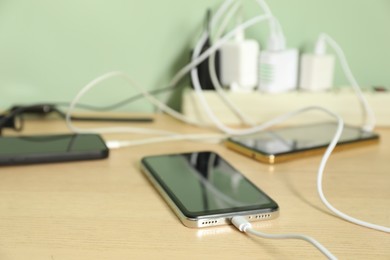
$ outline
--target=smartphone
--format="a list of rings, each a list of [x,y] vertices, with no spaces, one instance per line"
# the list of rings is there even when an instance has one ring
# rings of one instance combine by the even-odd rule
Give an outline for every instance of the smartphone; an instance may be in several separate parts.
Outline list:
[[[185,226],[194,228],[198,228],[221,225],[230,224],[231,218],[238,215],[246,217],[249,221],[274,219],[278,214],[278,204],[246,178],[219,155],[213,152],[205,151],[179,154],[163,155],[145,157],[141,161],[141,169],[153,185],[167,202]]]
[[[108,157],[109,151],[103,139],[98,134],[64,134],[62,135],[46,135],[28,136],[6,137],[0,137],[0,165],[14,165],[40,163],[58,162],[83,160],[102,159]]]
[[[338,124],[331,122],[297,126],[282,128],[270,131],[266,131],[252,135],[228,138],[225,142],[226,147],[264,163],[272,164],[319,154],[323,153],[328,146],[334,135]],[[379,142],[379,135],[375,133],[363,131],[361,128],[345,125],[342,134],[334,151],[336,151]]]

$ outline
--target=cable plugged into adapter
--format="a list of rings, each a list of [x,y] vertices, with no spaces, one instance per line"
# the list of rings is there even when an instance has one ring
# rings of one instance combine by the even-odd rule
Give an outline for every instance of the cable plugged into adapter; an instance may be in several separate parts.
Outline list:
[[[258,62],[257,59],[259,52],[259,45],[257,41],[249,39],[245,39],[243,31],[238,31],[236,35],[235,41],[231,41],[226,43],[222,46],[220,51],[221,53],[221,80],[223,85],[230,86],[231,91],[249,91],[254,90],[257,85],[258,80],[257,73]]]
[[[318,38],[313,56],[303,56],[301,70],[301,80],[300,85],[302,89],[311,90],[321,90],[329,88],[333,83],[334,59],[333,57],[325,52],[328,45],[333,50],[337,57],[345,76],[360,102],[363,113],[363,123],[362,130],[370,132],[374,129],[376,121],[374,112],[369,104],[352,72],[342,48],[332,37],[325,33],[321,33]]]
[[[259,82],[258,89],[263,92],[270,93],[280,93],[296,89],[298,79],[297,75],[298,71],[299,53],[297,49],[287,49],[286,46],[285,40],[281,33],[272,32],[268,40],[268,49],[261,52],[259,56]]]
[[[259,64],[259,90],[263,92],[270,93],[279,93],[293,90],[297,88],[297,79],[299,54],[297,49],[286,49],[284,50],[265,50],[260,53]]]

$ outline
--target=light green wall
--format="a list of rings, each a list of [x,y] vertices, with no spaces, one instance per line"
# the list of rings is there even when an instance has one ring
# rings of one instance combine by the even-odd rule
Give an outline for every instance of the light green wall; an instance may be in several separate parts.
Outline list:
[[[157,0],[113,0],[109,1],[97,0],[69,0],[65,1],[53,0],[1,0],[0,5],[0,108],[5,108],[12,104],[45,101],[70,101],[79,89],[95,77],[112,70],[121,70],[130,74],[135,80],[148,89],[155,89],[164,86],[177,69],[187,62],[189,55],[189,50],[196,39],[204,23],[203,18],[206,7],[217,7],[220,1]],[[389,70],[390,66],[390,0],[269,0],[269,4],[273,12],[280,20],[287,36],[289,46],[296,46],[303,50],[310,48],[319,32],[324,31],[333,36],[343,47],[358,80],[363,86],[380,85],[390,86]],[[91,93],[82,101],[97,104],[107,104],[136,93],[135,89],[119,80],[112,80]],[[266,26],[262,25],[251,29],[247,34],[263,41],[267,31]],[[259,8],[251,1],[245,0],[244,14],[251,15]],[[127,110],[148,110],[152,107],[144,102],[137,102]],[[347,85],[339,70],[336,79],[336,85]]]

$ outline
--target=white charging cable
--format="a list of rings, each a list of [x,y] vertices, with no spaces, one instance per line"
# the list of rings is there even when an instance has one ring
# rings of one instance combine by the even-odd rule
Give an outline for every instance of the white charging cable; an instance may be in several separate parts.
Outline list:
[[[107,128],[83,129],[75,127],[72,123],[71,118],[72,113],[77,103],[81,98],[85,94],[100,83],[108,79],[115,77],[122,77],[127,81],[141,93],[145,96],[146,99],[161,110],[177,119],[196,126],[204,126],[204,125],[194,120],[184,116],[161,102],[141,87],[124,72],[114,71],[103,75],[97,78],[82,88],[72,101],[66,114],[66,122],[70,130],[77,132],[113,133],[125,132],[138,133],[161,134],[176,134],[169,132],[138,128],[123,127]],[[179,71],[178,75],[184,72],[187,72],[194,68],[198,65],[218,49],[238,32],[243,30],[265,20],[269,19],[269,16],[261,15],[262,16],[257,16],[239,25],[219,40],[199,56],[199,50],[197,54],[198,57],[193,59],[191,63],[187,64],[183,69]],[[207,33],[201,39],[207,40]],[[198,79],[197,83],[200,90],[199,84],[200,84]],[[176,78],[177,81],[180,78]]]
[[[337,131],[335,136],[329,145],[328,148],[324,154],[318,171],[317,184],[317,189],[320,197],[325,206],[335,214],[341,218],[355,224],[385,232],[389,232],[390,228],[378,225],[373,224],[354,218],[343,213],[332,206],[326,199],[323,192],[322,187],[322,183],[323,173],[328,159],[338,141],[343,129],[343,122],[341,118],[336,114],[327,109],[320,107],[307,107],[281,116],[262,124],[248,129],[240,130],[229,129],[223,125],[218,126],[225,130],[229,130],[228,134],[251,134],[260,131],[264,130],[276,124],[276,122],[282,122],[295,115],[309,110],[318,109],[323,111],[335,117],[338,121],[338,126]],[[207,103],[204,106],[206,109]]]
[[[229,32],[216,42],[209,48],[200,54],[202,47],[207,39],[208,35],[207,32],[203,33],[195,48],[194,53],[198,48],[197,54],[192,56],[193,57],[192,61],[180,70],[171,81],[170,86],[173,86],[177,84],[183,76],[187,74],[188,72],[193,70],[197,66],[229,40],[235,36],[237,32],[245,30],[250,27],[254,25],[264,21],[270,19],[270,16],[266,15],[260,15],[252,18],[235,27],[234,29]]]
[[[146,128],[132,127],[114,127],[104,128],[82,129],[74,126],[71,119],[73,111],[78,101],[89,91],[100,83],[111,78],[117,77],[121,77],[125,79],[130,85],[134,87],[151,103],[157,107],[163,110],[169,114],[173,117],[190,124],[197,125],[199,123],[186,117],[162,103],[148,92],[133,81],[126,73],[118,71],[113,71],[105,74],[95,79],[88,84],[80,90],[76,96],[72,101],[67,111],[65,119],[67,124],[68,128],[75,132],[81,133],[85,132],[104,133],[122,133],[126,132],[130,133],[149,134],[172,135],[176,133],[159,130],[154,130]]]
[[[329,259],[337,259],[328,249],[316,240],[313,238],[305,235],[299,234],[268,234],[263,232],[257,231],[253,229],[251,224],[243,217],[241,216],[236,216],[238,217],[233,217],[231,221],[232,223],[236,228],[242,232],[248,233],[262,238],[273,239],[296,239],[303,240],[310,243],[314,246]]]
[[[235,0],[225,0],[222,4],[217,10],[215,14],[212,18],[210,24],[210,28],[214,28],[216,24],[219,20],[232,4]],[[196,66],[209,56],[211,53],[209,55],[205,55],[205,58],[201,60],[198,64],[191,66],[189,66],[193,63],[191,63],[181,69],[174,75],[172,79],[168,85],[171,86],[176,86],[181,79],[191,70],[193,66]],[[200,38],[202,40],[205,36],[207,40],[207,32],[203,32],[202,36]],[[200,39],[198,42],[199,43]]]
[[[380,231],[390,233],[390,228],[374,224],[357,219],[350,216],[340,211],[330,204],[326,198],[323,192],[322,182],[323,178],[323,174],[328,160],[338,141],[342,133],[344,124],[342,118],[336,114],[326,109],[319,107],[313,107],[310,109],[318,109],[323,111],[337,119],[337,129],[322,158],[320,165],[318,169],[317,180],[317,190],[321,200],[328,209],[336,215],[345,220],[355,224]],[[257,231],[254,230],[249,222],[245,218],[241,217],[234,217],[232,220],[232,224],[240,230],[240,231],[249,233],[263,238],[280,239],[299,239],[304,240],[310,243],[316,247],[323,254],[330,259],[337,259],[334,255],[321,244],[313,238],[304,235],[298,234],[268,234]],[[303,113],[306,110],[302,110]]]
[[[241,122],[247,125],[253,126],[255,125],[254,121],[247,116],[226,96],[225,92],[218,79],[216,74],[215,61],[215,54],[212,54],[209,59],[209,72],[211,81],[218,95],[225,104]],[[255,0],[260,6],[265,14],[269,16],[270,28],[271,34],[270,38],[274,38],[273,39],[275,45],[273,49],[285,49],[285,37],[281,26],[279,22],[273,14],[268,6],[265,1],[261,0]],[[215,35],[215,39],[219,39],[223,32],[226,28],[228,23],[231,19],[234,14],[237,10],[238,6],[234,6],[230,12],[226,14],[225,18],[218,29]]]
[[[180,141],[186,140],[191,141],[215,141],[219,142],[227,138],[229,135],[219,134],[177,134],[172,136],[166,136],[150,138],[145,139],[129,141],[111,140],[106,142],[107,147],[110,149],[116,149],[126,147],[145,145],[165,142]]]
[[[218,95],[225,104],[239,120],[243,123],[247,125],[253,126],[255,124],[253,120],[248,117],[243,113],[240,110],[226,95],[217,77],[215,67],[215,54],[212,54],[209,59],[209,72],[211,81]],[[271,36],[273,44],[273,49],[285,49],[285,37],[280,23],[272,13],[267,3],[263,0],[255,0],[259,5],[265,14],[269,16],[269,20]],[[218,29],[214,38],[218,40],[227,26],[228,23],[237,10],[238,5],[234,6],[230,12],[226,14],[225,18]]]
[[[321,33],[317,41],[315,48],[315,54],[322,55],[326,53],[326,43],[329,44],[336,53],[339,59],[342,68],[346,77],[357,96],[360,102],[362,108],[363,114],[363,130],[370,132],[374,129],[375,125],[375,117],[374,113],[362,91],[350,68],[346,58],[344,52],[340,46],[332,37],[325,33]]]
[[[72,113],[77,103],[81,98],[84,95],[90,90],[102,82],[111,78],[118,77],[122,77],[125,79],[134,87],[155,106],[175,118],[179,120],[193,125],[202,126],[202,124],[196,121],[190,119],[184,116],[162,103],[151,95],[147,91],[140,87],[126,73],[119,71],[114,71],[105,74],[93,80],[81,89],[71,103],[65,117],[66,123],[69,129],[75,132],[114,133],[125,133],[158,134],[168,135],[177,133],[141,128],[120,127],[85,129],[79,128],[73,125],[71,118]],[[220,40],[218,45],[213,46],[207,50],[207,53],[205,53],[178,71],[171,81],[168,86],[172,87],[176,86],[181,79],[194,67],[198,65],[234,35],[235,29],[231,34]],[[221,16],[235,0],[226,0],[218,9],[210,25],[214,26]],[[243,30],[240,27],[235,30]]]
[[[239,110],[230,100],[226,95],[224,90],[219,81],[217,76],[215,64],[215,52],[209,58],[208,63],[210,79],[216,92],[221,99],[225,104],[239,120],[243,123],[247,125],[254,125],[253,120],[248,117]],[[237,4],[231,8],[230,12],[227,13],[225,17],[215,34],[215,39],[219,39],[222,34],[227,27],[228,24],[241,6]]]
[[[222,123],[215,115],[206,100],[203,94],[200,84],[198,75],[198,71],[195,66],[191,71],[191,76],[195,92],[198,99],[201,105],[208,116],[217,128],[225,133],[233,135],[243,135],[255,133],[262,130],[258,127],[254,127],[247,129],[239,130],[231,128]],[[265,15],[263,16],[258,16],[251,19],[237,27],[226,36],[230,35],[240,28],[245,29],[258,23],[266,20],[272,17]],[[192,57],[193,61],[199,56],[201,49],[205,42],[207,38],[207,34],[204,34],[201,39],[195,47]],[[214,45],[216,45],[223,39],[227,37],[225,36]],[[202,54],[200,56],[206,53],[207,51]]]
[[[270,16],[272,19],[269,20],[270,24],[270,29],[269,48],[273,50],[284,50],[286,47],[286,39],[281,25],[279,21],[273,14],[271,10],[265,0],[256,0],[257,3],[266,15]]]
[[[262,126],[257,126],[246,129],[240,130],[234,129],[227,126],[220,121],[215,115],[206,100],[203,94],[202,89],[200,85],[197,68],[193,67],[191,70],[191,77],[196,95],[201,105],[208,116],[217,128],[223,132],[232,135],[241,135],[252,134],[262,130]],[[194,49],[192,56],[193,61],[207,54],[209,50],[213,50],[214,47],[220,47],[226,38],[230,38],[235,35],[235,33],[241,30],[244,30],[258,23],[262,22],[266,20],[273,19],[273,17],[267,14],[262,16],[257,16],[245,22],[237,27],[215,43],[214,45],[207,50],[201,54],[201,50],[208,37],[207,32],[204,32]],[[220,17],[215,17],[216,20]],[[214,17],[212,23],[212,25],[214,21]]]
[[[337,259],[326,247],[313,238],[305,235],[299,234],[268,234],[254,230],[249,222],[242,216],[233,217],[231,223],[238,229],[242,232],[249,233],[256,236],[269,239],[296,239],[303,240],[310,243],[329,259]],[[318,170],[317,183],[319,184],[317,187],[319,193],[323,195],[322,186],[323,171],[328,160],[330,155],[334,149],[342,133],[343,128],[344,124],[342,118],[336,114],[329,110],[321,107],[311,107],[302,109],[300,113],[310,110],[319,110],[324,112],[335,118],[337,121],[337,129],[322,158],[320,166]],[[354,223],[356,219],[351,218],[347,219],[344,216],[340,216],[343,218]],[[328,202],[327,201],[324,196],[320,196],[321,200]],[[331,211],[335,210],[332,206]],[[288,118],[283,119],[287,120]]]
[[[117,133],[121,132],[138,133],[163,134],[176,134],[169,132],[138,128],[122,127],[106,128],[84,129],[78,128],[73,125],[71,119],[71,115],[79,99],[91,89],[103,81],[115,77],[122,77],[126,80],[147,98],[150,102],[161,110],[167,113],[177,119],[193,125],[202,126],[202,124],[186,117],[162,103],[136,84],[126,73],[118,71],[114,71],[101,76],[91,82],[81,89],[69,106],[66,116],[66,122],[69,128],[70,129],[75,132],[85,132],[108,133]],[[260,15],[262,16],[257,16],[237,26],[199,56],[199,51],[194,59],[179,71],[171,81],[170,86],[175,86],[183,76],[198,65],[217,50],[230,39],[235,36],[237,32],[242,31],[256,24],[264,21],[270,19],[270,16],[266,15]],[[226,0],[218,10],[212,20],[210,25],[214,26],[214,25],[231,4],[234,0]],[[197,45],[198,46],[203,45],[207,37],[207,33],[204,33]]]

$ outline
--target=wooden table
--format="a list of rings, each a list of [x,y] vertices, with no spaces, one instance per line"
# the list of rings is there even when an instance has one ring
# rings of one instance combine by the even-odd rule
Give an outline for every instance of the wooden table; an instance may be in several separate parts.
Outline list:
[[[239,232],[230,226],[201,229],[190,229],[183,225],[139,170],[140,158],[147,155],[168,153],[209,150],[218,152],[252,181],[277,201],[280,207],[280,217],[274,220],[255,224],[256,229],[271,233],[297,232],[312,236],[318,240],[340,259],[390,259],[390,235],[351,224],[332,215],[319,200],[316,189],[316,172],[321,156],[302,159],[273,166],[265,165],[228,150],[223,145],[200,142],[182,141],[125,148],[111,151],[109,159],[104,160],[24,166],[0,167],[0,259],[155,259],[311,259],[324,257],[307,242],[292,240],[271,241],[249,236]],[[325,171],[324,192],[334,206],[352,216],[378,224],[390,226],[390,129],[379,129],[382,138],[379,144],[337,153],[332,156]],[[51,133],[62,133],[68,131],[62,121],[54,120],[31,120],[27,122],[24,134]],[[155,123],[138,125],[151,128],[161,128],[186,133],[211,131],[187,126],[165,116],[156,116]],[[146,136],[130,134],[104,135],[106,140],[119,139],[124,140],[145,138]],[[82,123],[81,127],[94,127],[94,123]],[[100,123],[99,127],[109,125]],[[13,134],[7,131],[5,135]]]

